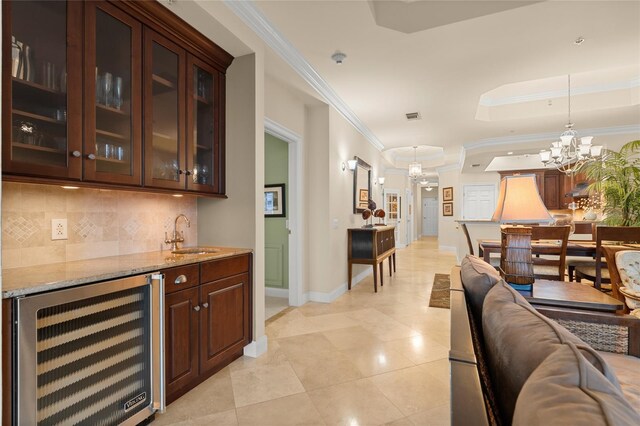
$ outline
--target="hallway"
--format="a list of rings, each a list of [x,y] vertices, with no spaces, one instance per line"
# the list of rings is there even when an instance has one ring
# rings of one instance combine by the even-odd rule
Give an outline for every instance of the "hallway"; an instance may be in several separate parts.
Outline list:
[[[317,425],[449,425],[449,310],[427,307],[435,273],[449,273],[456,260],[454,254],[438,252],[437,238],[426,237],[397,252],[397,273],[390,279],[385,267],[385,284],[375,295],[371,275],[331,304],[309,303],[299,308],[290,309],[267,324],[269,351],[258,359],[242,357],[168,407],[166,414],[157,416],[154,425],[174,424],[187,425],[287,425],[294,424]]]

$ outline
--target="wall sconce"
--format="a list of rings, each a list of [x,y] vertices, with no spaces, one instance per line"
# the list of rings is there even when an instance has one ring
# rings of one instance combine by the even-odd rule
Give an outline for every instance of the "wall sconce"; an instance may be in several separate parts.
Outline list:
[[[347,160],[347,163],[349,170],[353,171],[355,170],[357,165],[357,160],[355,159],[351,159],[353,160]]]
[[[382,186],[384,185],[385,181],[385,177],[378,177],[378,183]]]

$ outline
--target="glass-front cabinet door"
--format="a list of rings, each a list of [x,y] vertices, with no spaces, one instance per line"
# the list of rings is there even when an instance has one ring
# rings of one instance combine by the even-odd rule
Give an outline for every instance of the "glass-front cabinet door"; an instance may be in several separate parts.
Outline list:
[[[187,82],[189,94],[188,96],[187,113],[188,132],[187,137],[187,153],[188,169],[192,172],[187,181],[187,188],[192,190],[213,193],[221,192],[220,185],[221,161],[220,132],[220,107],[219,102],[220,78],[217,70],[189,54],[188,63],[188,78]]]
[[[85,29],[87,34],[85,48],[85,116],[84,179],[127,185],[140,185],[142,164],[141,113],[142,26],[139,22],[112,5],[105,2],[85,2]]]
[[[191,173],[186,165],[185,156],[185,76],[185,51],[171,41],[149,29],[145,29],[144,89],[145,95],[145,186],[182,190],[185,190],[185,181]]]
[[[3,116],[2,120],[3,172],[36,176],[80,179],[82,170],[81,146],[82,136],[82,65],[82,2],[52,1],[2,1],[3,25]]]

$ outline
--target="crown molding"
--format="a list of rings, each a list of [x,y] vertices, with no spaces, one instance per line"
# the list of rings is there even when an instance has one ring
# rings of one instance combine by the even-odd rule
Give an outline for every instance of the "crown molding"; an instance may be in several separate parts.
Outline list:
[[[265,132],[273,136],[290,143],[296,143],[301,141],[302,137],[296,133],[290,130],[265,116],[264,119],[264,124]]]
[[[501,97],[500,98],[480,97],[479,105],[486,107],[492,107],[513,104],[538,101],[545,101],[551,99],[568,97],[568,89],[563,89],[546,91],[522,95]],[[640,86],[640,77],[636,77],[630,80],[594,85],[572,88],[572,96],[577,95],[583,95],[607,92],[619,90],[632,89]]]
[[[544,133],[513,136],[509,136],[484,139],[464,144],[463,147],[465,151],[471,151],[487,147],[527,143],[549,140],[559,140],[560,131]],[[640,133],[640,124],[635,124],[631,125],[627,125],[603,128],[583,129],[576,129],[581,135],[600,136],[624,134],[635,134]]]
[[[286,62],[312,87],[353,126],[377,149],[381,151],[385,148],[381,141],[374,134],[358,117],[311,65],[293,45],[265,16],[252,1],[224,0],[225,4],[272,49]]]
[[[451,164],[447,165],[446,165],[436,168],[436,171],[439,173],[443,172],[460,170],[461,168],[460,164],[456,163]]]

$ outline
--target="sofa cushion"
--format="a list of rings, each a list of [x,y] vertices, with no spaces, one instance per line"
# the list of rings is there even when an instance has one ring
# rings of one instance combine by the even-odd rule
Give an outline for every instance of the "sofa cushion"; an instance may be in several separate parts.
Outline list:
[[[640,416],[625,399],[620,390],[615,386],[589,362],[585,358],[574,344],[569,342],[547,357],[531,375],[523,387],[516,404],[512,425],[545,426],[553,424],[598,425],[640,425]]]
[[[636,412],[640,413],[640,358],[628,355],[597,351],[611,368],[616,376],[621,386],[622,392],[626,399],[635,410]]]
[[[482,315],[485,350],[503,420],[507,423],[511,422],[517,397],[526,381],[534,370],[552,353],[568,341],[580,347],[587,359],[599,370],[607,375],[613,385],[620,388],[614,375],[610,373],[600,357],[585,343],[558,324],[540,314],[516,291],[504,281],[500,281],[486,296]]]
[[[486,295],[496,283],[500,281],[501,277],[494,267],[485,262],[481,259],[472,255],[468,255],[462,260],[461,267],[461,277],[467,300],[473,315],[477,319],[477,324],[481,325],[482,319],[482,307]]]

